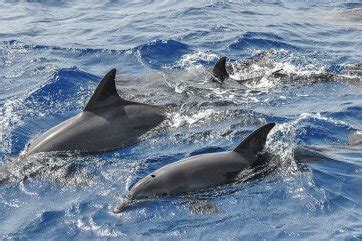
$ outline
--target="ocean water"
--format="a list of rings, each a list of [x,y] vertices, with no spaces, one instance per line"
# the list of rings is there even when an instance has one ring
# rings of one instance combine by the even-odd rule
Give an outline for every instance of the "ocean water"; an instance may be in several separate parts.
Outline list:
[[[1,115],[0,164],[11,177],[9,182],[0,186],[0,238],[11,240],[157,239],[252,240],[289,239],[358,240],[362,239],[362,96],[361,71],[357,64],[362,62],[362,5],[360,1],[253,1],[249,0],[217,1],[96,1],[52,1],[44,0],[12,1],[0,1],[0,101]],[[30,141],[46,130],[81,111],[103,75],[111,68],[117,68],[117,88],[121,96],[130,100],[172,107],[166,122],[136,144],[105,154],[80,156],[74,155],[59,157],[47,155],[37,155],[27,158],[18,157]],[[134,183],[152,171],[182,158],[201,153],[229,150],[236,146],[249,132],[268,122],[277,122],[268,139],[266,149],[280,158],[276,171],[261,179],[218,187],[200,194],[159,199],[145,203],[120,214],[113,214],[112,209],[127,193]],[[228,56],[228,66],[233,78],[219,84],[208,81],[209,68],[222,56]],[[320,154],[301,169],[293,156],[294,149],[302,145]],[[272,73],[281,69],[289,76],[298,76],[298,81],[276,77]],[[321,81],[313,81],[311,76],[320,73],[330,73],[340,78],[329,77]],[[197,209],[196,198],[213,206],[212,210]],[[241,60],[258,59],[255,63],[242,69]],[[242,84],[232,79],[250,79]],[[345,71],[351,66],[357,66],[354,71]]]

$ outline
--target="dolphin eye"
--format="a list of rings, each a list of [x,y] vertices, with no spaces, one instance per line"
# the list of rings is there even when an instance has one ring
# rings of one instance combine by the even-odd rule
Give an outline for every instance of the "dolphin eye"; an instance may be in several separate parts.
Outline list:
[[[151,177],[154,178],[156,176],[152,174]]]

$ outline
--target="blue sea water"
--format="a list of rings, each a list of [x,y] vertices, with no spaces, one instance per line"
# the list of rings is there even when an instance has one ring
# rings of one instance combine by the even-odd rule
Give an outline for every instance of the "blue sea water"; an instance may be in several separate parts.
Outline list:
[[[360,240],[362,236],[362,145],[351,145],[351,136],[362,130],[362,88],[360,75],[353,81],[308,82],[308,74],[328,71],[339,75],[348,64],[362,63],[362,5],[360,1],[294,1],[290,0],[268,1],[239,0],[227,1],[96,1],[55,1],[41,0],[23,1],[9,0],[0,2],[0,77],[1,138],[0,161],[12,175],[12,181],[0,187],[0,236],[4,239],[56,240],[111,239],[220,239],[269,240],[273,239],[342,240]],[[121,96],[131,100],[174,107],[166,122],[136,144],[105,154],[82,156],[73,155],[58,157],[43,155],[27,158],[18,157],[30,141],[46,130],[81,111],[102,76],[111,68],[117,68],[117,87]],[[262,179],[215,188],[202,195],[215,207],[213,212],[195,212],[193,197],[170,197],[145,203],[120,214],[114,214],[111,210],[137,180],[160,167],[188,156],[206,152],[230,150],[255,128],[272,121],[277,123],[267,141],[267,149],[280,157],[281,163],[273,173]],[[267,76],[243,85],[229,79],[221,85],[207,81],[207,73],[218,57],[227,56],[230,64],[253,57],[263,51],[269,51],[268,66],[255,64],[247,71],[235,71],[234,77],[248,78],[282,69],[291,74],[304,76],[306,83],[287,83]],[[298,146],[316,148],[323,157],[300,169],[293,157],[293,150]]]

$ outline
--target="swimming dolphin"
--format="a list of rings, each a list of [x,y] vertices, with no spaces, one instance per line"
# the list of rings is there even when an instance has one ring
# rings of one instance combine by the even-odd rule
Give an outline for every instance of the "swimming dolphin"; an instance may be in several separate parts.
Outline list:
[[[213,68],[212,73],[211,81],[216,82],[221,84],[227,79],[232,79],[241,84],[251,81],[260,81],[263,77],[268,76],[279,79],[279,82],[283,82],[292,84],[305,83],[328,82],[334,82],[360,83],[362,74],[362,63],[351,64],[345,65],[339,73],[335,73],[326,71],[320,72],[311,72],[307,74],[293,73],[288,73],[281,69],[274,70],[273,72],[264,74],[260,73],[259,75],[253,77],[241,79],[235,79],[230,76],[227,70],[226,62],[227,58],[222,56],[217,62]],[[249,59],[241,61],[237,61],[237,69],[241,69],[245,70],[250,69],[253,64],[261,65],[262,66],[267,66],[270,70],[274,67],[269,63],[265,63],[268,55],[273,52],[269,51],[265,51]]]
[[[216,63],[213,68],[212,71],[212,75],[210,79],[210,80],[214,82],[223,83],[226,79],[230,78],[230,76],[227,70],[226,61],[227,61],[227,57],[221,57]],[[264,62],[268,58],[266,57],[274,51],[272,50],[268,50],[260,53],[256,55],[251,58],[241,61],[238,61],[238,65],[243,68],[249,68],[254,64],[258,64]],[[239,80],[233,79],[238,82],[242,82],[246,80]],[[231,69],[230,67],[229,70]]]
[[[275,125],[275,123],[270,123],[258,129],[251,134],[245,139],[232,151],[205,154],[193,156],[165,166],[148,175],[136,183],[131,189],[128,197],[126,201],[122,202],[115,207],[113,211],[117,213],[121,212],[128,207],[140,200],[159,196],[172,195],[189,192],[230,183],[234,181],[240,172],[248,168],[252,168],[259,165],[264,162],[261,153],[264,147],[268,133]]]
[[[325,82],[334,80],[335,76],[334,74],[326,72],[324,73],[312,73],[307,76],[302,76],[304,75],[299,76],[295,74],[287,74],[283,72],[283,69],[278,69],[269,74],[269,76],[282,79],[291,83],[306,82]],[[221,57],[214,66],[212,70],[212,75],[210,79],[211,81],[216,82],[221,84],[227,79],[231,78],[227,70],[226,64],[227,58],[225,57]],[[244,69],[252,68],[251,65],[256,64],[262,64],[266,57],[269,52],[263,52],[252,59],[248,59],[238,62],[239,68]],[[260,81],[265,75],[261,75],[257,76],[243,79],[232,79],[241,84],[251,81]]]
[[[103,78],[90,99],[85,108],[82,112],[52,128],[35,139],[22,154],[23,155],[45,152],[66,152],[95,153],[113,150],[133,143],[137,141],[139,137],[158,125],[165,119],[164,108],[157,106],[129,101],[122,98],[118,95],[115,84],[116,69],[111,69]]]

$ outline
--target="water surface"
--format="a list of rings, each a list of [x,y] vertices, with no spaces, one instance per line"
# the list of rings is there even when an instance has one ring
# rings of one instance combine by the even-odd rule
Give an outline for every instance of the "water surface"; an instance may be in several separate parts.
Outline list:
[[[362,102],[361,75],[354,73],[345,75],[354,81],[327,81],[312,83],[308,79],[311,74],[327,72],[341,75],[346,66],[362,62],[362,39],[361,4],[357,1],[310,1],[298,3],[294,1],[125,1],[100,1],[96,4],[86,1],[59,1],[36,0],[32,1],[1,1],[0,6],[0,77],[1,139],[0,160],[12,175],[12,183],[0,186],[0,237],[7,239],[130,239],[245,239],[250,240],[273,239],[362,239],[362,186],[361,169],[362,152],[358,140],[362,126]],[[198,153],[233,149],[250,131],[268,122],[278,123],[268,138],[267,150],[280,156],[281,163],[273,174],[263,179],[221,187],[209,191],[203,196],[213,204],[217,212],[201,213],[192,208],[193,197],[172,197],[146,203],[119,215],[112,214],[112,209],[136,181],[161,166]],[[117,87],[121,96],[131,100],[174,107],[164,125],[136,144],[113,152],[99,155],[56,157],[41,155],[25,159],[17,157],[30,141],[46,130],[81,111],[103,75],[111,68],[117,68]],[[257,55],[263,51],[270,51],[264,64],[256,64],[245,70],[234,69],[233,78],[261,77],[242,85],[230,80],[221,85],[207,81],[209,69],[221,55],[229,58],[228,66]],[[307,164],[307,170],[301,171],[293,158],[293,150],[297,145],[319,148],[326,159]],[[289,74],[301,76],[305,83],[288,83],[269,74],[281,68]]]

